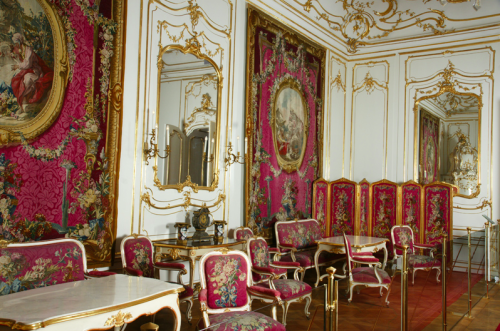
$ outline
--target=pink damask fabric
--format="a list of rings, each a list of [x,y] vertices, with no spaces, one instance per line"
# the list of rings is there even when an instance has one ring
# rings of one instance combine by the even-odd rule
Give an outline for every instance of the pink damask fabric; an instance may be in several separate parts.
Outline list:
[[[328,236],[338,236],[343,234],[350,235],[354,235],[354,223],[356,216],[356,183],[346,180],[347,179],[343,179],[330,183],[331,204],[329,207],[331,211],[331,230]]]
[[[328,218],[328,214],[327,210],[328,206],[328,182],[323,179],[319,179],[314,182],[313,187],[313,213],[312,218],[316,219],[319,223],[322,234],[325,238],[330,231],[331,223]]]
[[[207,287],[207,303],[210,308],[240,307],[246,304],[248,300],[247,293],[247,278],[250,271],[245,259],[240,255],[216,255],[207,258],[205,262],[205,275]]]
[[[124,244],[124,248],[126,263],[128,268],[132,268],[138,270],[142,272],[142,276],[150,278],[154,277],[153,258],[153,250],[152,245],[149,239],[142,237],[136,238],[138,239],[133,238],[127,239]]]
[[[410,226],[413,232],[415,244],[421,242],[420,236],[421,230],[421,209],[420,209],[422,198],[421,200],[422,186],[414,182],[407,182],[401,186],[402,202],[402,224]]]
[[[84,280],[84,271],[85,267],[80,246],[72,243],[64,242],[38,246],[34,246],[7,248],[0,249],[0,295],[4,295],[31,289],[69,282],[75,281]]]

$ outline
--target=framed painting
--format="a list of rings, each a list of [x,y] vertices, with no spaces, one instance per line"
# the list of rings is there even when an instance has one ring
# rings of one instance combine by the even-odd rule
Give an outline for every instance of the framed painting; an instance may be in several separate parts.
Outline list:
[[[251,156],[246,163],[246,190],[249,203],[245,205],[247,226],[253,229],[254,233],[268,238],[273,235],[273,224],[278,221],[299,218],[310,218],[313,207],[312,194],[314,181],[321,177],[321,168],[323,137],[323,107],[325,60],[326,50],[250,6],[248,12],[247,47],[247,74],[246,135],[248,139],[247,154]]]
[[[64,93],[68,78],[68,56],[66,47],[64,26],[53,5],[45,0],[17,0],[1,3],[0,8],[4,13],[0,29],[0,145],[8,145],[21,143],[23,139],[32,140],[47,130],[55,121],[61,111],[64,99]]]
[[[420,183],[424,185],[439,180],[439,128],[440,119],[422,108],[420,111],[420,123],[419,146],[419,173]]]

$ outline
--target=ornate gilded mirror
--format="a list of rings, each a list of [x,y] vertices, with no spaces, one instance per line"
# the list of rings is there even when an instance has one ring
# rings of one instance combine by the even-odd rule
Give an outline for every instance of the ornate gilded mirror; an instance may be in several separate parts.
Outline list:
[[[456,186],[457,190],[456,195],[468,198],[476,197],[480,191],[480,150],[482,95],[480,84],[470,84],[451,79],[454,67],[450,64],[443,74],[444,79],[435,86],[418,90],[415,105],[415,142],[414,146],[415,168],[415,176],[421,184],[427,184],[434,181],[443,181]],[[437,90],[439,92],[431,94]]]
[[[170,188],[174,188],[180,191],[186,186],[192,187],[196,191],[200,189],[214,190],[218,182],[218,162],[220,113],[222,77],[218,67],[210,58],[201,53],[195,48],[185,48],[179,45],[171,45],[161,49],[158,58],[158,73],[157,106],[155,120],[157,135],[158,150],[165,151],[167,155],[156,156],[154,171],[154,184],[162,190]]]

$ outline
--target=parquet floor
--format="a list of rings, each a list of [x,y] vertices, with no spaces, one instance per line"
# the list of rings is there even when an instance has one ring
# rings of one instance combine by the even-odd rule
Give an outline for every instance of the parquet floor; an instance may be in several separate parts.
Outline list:
[[[400,275],[395,278],[389,297],[390,304],[387,308],[385,301],[386,291],[381,298],[378,290],[367,288],[361,290],[359,294],[355,292],[352,303],[348,305],[346,291],[346,281],[339,281],[339,330],[400,330],[400,302],[401,292]],[[477,282],[482,276],[476,276],[476,284],[473,289],[474,299],[473,319],[462,318],[467,308],[467,295],[460,295],[467,281],[464,275],[454,273],[447,279],[451,289],[463,286],[459,294],[454,294],[458,300],[448,308],[448,329],[459,330],[494,330],[500,322],[500,286],[490,287],[490,299],[482,298],[486,288],[484,281]],[[441,306],[441,283],[437,284],[435,280],[436,271],[428,272],[420,272],[416,274],[414,286],[409,285],[409,306],[408,310],[410,330],[442,330],[440,310]],[[313,300],[309,309],[310,313],[310,319],[305,318],[304,303],[296,303],[291,305],[287,317],[287,330],[305,330],[316,331],[323,330],[324,317],[323,308],[325,291],[323,286],[313,290]],[[156,314],[155,323],[159,325],[161,330],[172,330],[173,316],[169,310],[162,310]],[[192,310],[193,322],[190,326],[184,314],[182,317],[181,330],[186,331],[196,330],[196,324],[201,316],[199,303],[196,299]],[[128,325],[127,331],[139,331],[141,325],[151,321],[151,317],[143,316]],[[271,309],[262,303],[253,301],[253,309],[257,310],[271,317]],[[315,271],[309,269],[306,273],[306,282],[313,284],[315,280]],[[185,312],[186,304],[181,304],[181,312]],[[278,308],[278,318],[281,322],[281,308]]]

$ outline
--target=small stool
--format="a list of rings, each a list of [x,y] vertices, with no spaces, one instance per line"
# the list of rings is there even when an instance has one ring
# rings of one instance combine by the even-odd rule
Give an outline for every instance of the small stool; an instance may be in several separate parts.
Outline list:
[[[149,323],[144,324],[140,326],[140,330],[143,331],[158,331],[160,326],[154,323],[149,322]]]

